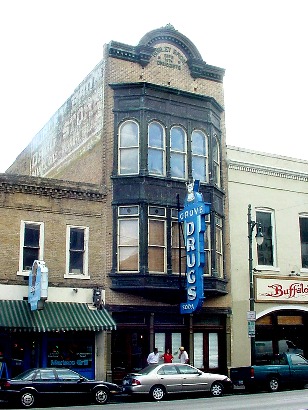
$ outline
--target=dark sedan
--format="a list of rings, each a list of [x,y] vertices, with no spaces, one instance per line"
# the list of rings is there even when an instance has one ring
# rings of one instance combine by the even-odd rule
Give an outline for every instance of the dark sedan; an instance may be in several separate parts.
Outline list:
[[[77,398],[85,398],[98,404],[106,404],[109,399],[110,395],[121,393],[120,387],[115,384],[103,381],[99,381],[89,380],[77,373],[69,369],[61,368],[37,368],[28,370],[17,376],[11,379],[2,379],[0,383],[0,399],[8,401],[17,401],[22,407],[27,408],[33,407],[38,399],[45,400],[45,404],[49,399],[63,398],[64,400],[70,396]]]
[[[135,373],[130,373],[123,379],[122,386],[123,393],[132,394],[148,394],[154,400],[158,401],[163,399],[166,394],[177,393],[187,393],[208,392],[213,396],[220,396],[226,392],[231,392],[233,389],[233,385],[230,379],[224,375],[203,372],[196,368],[188,364],[172,363],[166,364],[153,364]]]

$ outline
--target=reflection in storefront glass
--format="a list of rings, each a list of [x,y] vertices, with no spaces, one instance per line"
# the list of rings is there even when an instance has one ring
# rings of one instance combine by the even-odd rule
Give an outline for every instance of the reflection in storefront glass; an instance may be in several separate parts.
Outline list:
[[[67,340],[57,340],[55,341],[49,341],[48,346],[48,356],[47,365],[51,367],[63,367],[86,368],[92,368],[92,345],[86,342],[74,342]]]

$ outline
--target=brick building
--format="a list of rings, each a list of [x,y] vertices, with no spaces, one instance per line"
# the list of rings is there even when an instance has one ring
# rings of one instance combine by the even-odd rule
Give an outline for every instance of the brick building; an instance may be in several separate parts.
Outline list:
[[[230,313],[229,279],[230,259],[228,245],[227,204],[227,179],[223,85],[224,70],[204,62],[195,45],[186,37],[169,25],[147,33],[135,47],[116,42],[105,45],[103,58],[9,168],[8,173],[44,178],[91,184],[105,191],[104,200],[99,203],[101,217],[83,221],[82,226],[97,223],[101,225],[100,238],[95,250],[102,258],[88,263],[92,280],[105,291],[106,306],[118,326],[111,336],[110,357],[106,366],[107,375],[118,382],[124,372],[143,366],[150,350],[156,345],[161,352],[168,347],[175,353],[182,344],[188,350],[192,363],[202,369],[226,372],[230,359]],[[183,207],[187,182],[194,179],[200,180],[200,189],[206,202],[211,203],[211,212],[207,219],[207,228],[205,240],[206,264],[204,271],[204,306],[198,314],[180,315],[179,303],[185,299],[184,263],[179,264],[179,251],[183,245],[177,222],[178,209]],[[100,282],[94,281],[95,264],[99,264]],[[82,277],[75,276],[75,280],[84,283]]]

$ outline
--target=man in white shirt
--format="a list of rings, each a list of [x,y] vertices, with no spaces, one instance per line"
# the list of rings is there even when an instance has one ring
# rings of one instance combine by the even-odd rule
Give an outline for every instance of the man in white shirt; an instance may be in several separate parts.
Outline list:
[[[159,356],[158,349],[156,348],[154,348],[154,351],[149,354],[147,359],[147,363],[150,364],[157,364],[159,361]]]
[[[179,350],[180,351],[179,354],[178,358],[179,358],[181,363],[189,363],[189,359],[188,354],[185,350],[184,347],[180,347]]]

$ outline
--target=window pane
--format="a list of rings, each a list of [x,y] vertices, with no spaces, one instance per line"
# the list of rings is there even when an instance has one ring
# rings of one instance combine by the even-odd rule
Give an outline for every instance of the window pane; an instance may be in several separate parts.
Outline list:
[[[149,260],[149,269],[150,271],[159,272],[163,272],[165,271],[164,262],[164,248],[152,247],[149,250],[148,254]]]
[[[203,157],[198,157],[194,156],[192,159],[192,171],[194,180],[199,180],[203,183],[206,179],[205,160],[205,158]]]
[[[175,273],[179,273],[179,227],[177,222],[172,222],[172,234],[171,232],[172,238],[172,271]],[[181,273],[185,273],[186,271],[186,256],[184,243],[183,238],[181,233],[180,239],[181,237]]]
[[[39,260],[39,249],[29,248],[24,247],[23,252],[23,270],[31,270],[33,265],[34,260]]]
[[[218,334],[216,333],[209,333],[209,367],[210,369],[214,368],[218,368]]]
[[[308,268],[308,217],[302,217],[299,219],[300,225],[300,229],[301,247],[302,269],[303,268]]]
[[[155,174],[158,175],[163,175],[163,151],[159,150],[149,149],[148,154],[148,167],[149,173]]]
[[[202,155],[202,156],[206,155],[205,142],[205,135],[202,133],[198,131],[194,131],[192,134],[192,154],[195,155]]]
[[[125,148],[127,149],[122,149],[120,152],[120,162],[121,174],[133,174],[138,173],[139,161],[138,154],[139,156],[139,150],[135,148]]]
[[[182,128],[178,127],[173,127],[171,130],[171,149],[183,152],[185,151],[185,134]]]
[[[151,123],[149,126],[149,146],[152,147],[160,148],[164,148],[164,136],[163,129],[161,125],[157,123]]]
[[[176,153],[172,153],[171,156],[170,160],[171,174],[172,177],[181,178],[185,178],[185,156],[182,154]]]
[[[138,269],[138,247],[119,247],[118,253],[119,263],[119,270],[122,271],[137,271]]]
[[[155,245],[164,246],[164,231],[165,221],[151,220],[149,222],[149,245]]]
[[[25,225],[24,238],[24,245],[30,247],[39,247],[40,227],[40,225],[36,224],[27,224]]]
[[[84,254],[83,252],[79,252],[73,251],[71,249],[70,254],[69,269],[69,273],[79,274],[83,274],[83,268]]]
[[[73,250],[84,250],[84,230],[82,229],[72,228],[70,232],[70,249]]]
[[[203,352],[203,333],[194,333],[194,363],[193,365],[198,368],[202,368],[204,367]]]
[[[120,128],[120,147],[135,147],[139,145],[138,142],[138,127],[136,123],[129,121],[125,124],[125,125]]]
[[[154,343],[157,348],[160,355],[164,353],[165,353],[165,333],[155,333],[155,341]]]
[[[120,246],[126,245],[132,245],[136,246],[138,243],[139,230],[138,227],[138,220],[136,219],[129,219],[127,220],[119,220],[119,239],[118,241]]]

